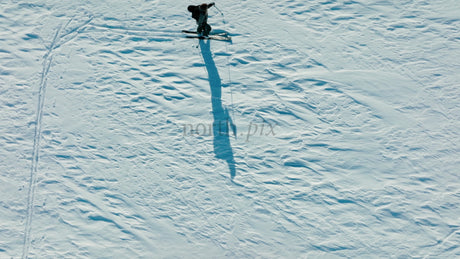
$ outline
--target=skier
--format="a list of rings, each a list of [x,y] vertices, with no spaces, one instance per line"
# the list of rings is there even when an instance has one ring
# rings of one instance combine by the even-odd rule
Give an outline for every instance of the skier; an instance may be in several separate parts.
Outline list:
[[[209,36],[209,34],[212,28],[211,27],[207,22],[208,17],[208,13],[207,10],[211,7],[215,5],[215,3],[213,2],[209,4],[204,3],[200,5],[192,5],[188,6],[188,11],[192,13],[192,17],[196,20],[198,26],[197,31],[200,37],[201,36],[205,36],[205,37]]]

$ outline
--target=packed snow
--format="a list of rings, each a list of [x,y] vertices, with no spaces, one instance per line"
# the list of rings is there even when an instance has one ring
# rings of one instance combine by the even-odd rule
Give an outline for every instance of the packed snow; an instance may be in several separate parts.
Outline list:
[[[181,30],[196,30],[196,25],[186,7],[195,1],[123,0],[100,1],[40,0],[1,0],[0,9],[0,258],[416,258],[460,258],[460,15],[460,6],[457,0],[420,1],[408,0],[265,0],[216,1],[216,7],[209,10],[209,22],[215,32],[227,32],[233,41],[187,39]]]

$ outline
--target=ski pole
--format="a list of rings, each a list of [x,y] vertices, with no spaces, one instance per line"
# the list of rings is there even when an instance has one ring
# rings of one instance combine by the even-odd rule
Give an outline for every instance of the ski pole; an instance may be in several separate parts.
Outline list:
[[[223,12],[214,4],[214,7],[220,12],[222,16],[224,16]]]

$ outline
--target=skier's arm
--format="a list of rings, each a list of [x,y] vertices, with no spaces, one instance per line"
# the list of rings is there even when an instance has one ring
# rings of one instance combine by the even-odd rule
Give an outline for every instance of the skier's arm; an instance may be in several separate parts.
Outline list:
[[[207,8],[210,8],[216,4],[214,2],[210,2],[212,3],[208,4]]]

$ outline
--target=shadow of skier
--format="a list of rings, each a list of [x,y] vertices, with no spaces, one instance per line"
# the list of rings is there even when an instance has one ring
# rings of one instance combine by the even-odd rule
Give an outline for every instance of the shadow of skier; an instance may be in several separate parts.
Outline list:
[[[208,74],[208,78],[211,90],[211,95],[213,119],[213,145],[216,158],[224,160],[227,162],[230,172],[230,176],[232,181],[236,174],[236,170],[234,156],[230,141],[231,129],[236,137],[236,127],[233,123],[227,109],[224,108],[221,100],[222,90],[221,80],[210,49],[210,41],[200,40],[200,45],[201,53],[203,57]]]

